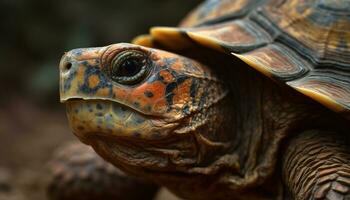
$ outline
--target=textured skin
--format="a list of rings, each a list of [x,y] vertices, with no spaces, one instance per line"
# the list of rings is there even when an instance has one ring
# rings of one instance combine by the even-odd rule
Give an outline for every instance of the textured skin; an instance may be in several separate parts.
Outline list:
[[[343,27],[348,23],[347,1],[338,0],[318,1],[287,0],[283,1],[262,1],[242,1],[241,8],[232,1],[207,1],[185,20],[181,28],[152,28],[150,35],[137,38],[134,45],[118,44],[100,48],[72,50],[63,56],[60,66],[60,85],[61,101],[67,104],[67,113],[72,130],[83,142],[92,146],[98,154],[125,172],[153,180],[186,199],[234,199],[243,200],[292,199],[297,196],[303,199],[314,196],[318,198],[321,190],[313,176],[317,171],[312,171],[301,179],[290,173],[298,163],[299,155],[293,156],[291,147],[283,149],[290,139],[307,137],[308,130],[346,135],[350,127],[348,119],[341,117],[339,113],[349,116],[349,74],[347,29],[341,31],[331,24],[345,20]],[[143,51],[149,61],[144,65],[153,69],[137,84],[127,85],[114,81],[107,70],[118,55],[133,51]],[[320,144],[314,150],[336,155],[342,152],[344,148],[324,149]],[[300,22],[312,21],[316,24],[325,22],[331,18],[332,22],[309,27],[301,29]],[[332,53],[319,57],[320,48],[318,44],[323,42],[325,49],[330,48]],[[314,190],[300,191],[297,184],[301,181],[308,186],[314,186]],[[322,33],[335,36],[324,42],[319,37]],[[317,155],[311,153],[304,157],[308,160],[318,160]],[[307,164],[301,163],[302,171],[308,168]],[[350,176],[350,172],[344,171],[341,176]],[[320,161],[320,168],[328,166]],[[241,9],[243,14],[237,14],[236,9]],[[335,139],[328,144],[338,144]],[[293,17],[288,26],[289,15]],[[349,160],[346,155],[340,159]],[[303,39],[310,43],[305,46]],[[344,170],[349,165],[344,162]],[[334,185],[337,191],[341,186]],[[288,156],[282,160],[283,153]],[[318,134],[315,141],[322,137]],[[278,14],[279,9],[285,12]],[[299,30],[293,32],[293,27]],[[334,194],[330,192],[324,196]]]
[[[259,6],[259,2],[255,3],[257,9],[250,9],[245,18],[226,18],[224,13],[216,15],[217,24],[201,22],[202,26],[185,28],[164,28],[158,27],[151,30],[152,40],[170,50],[184,50],[193,42],[236,56],[251,66],[272,79],[286,84],[335,111],[349,117],[350,100],[350,3],[345,0],[312,0],[308,1],[296,0],[270,0]],[[220,4],[218,0],[210,10],[205,5],[215,1],[206,1],[202,9],[207,9],[208,18],[213,13],[220,13]],[[174,45],[171,41],[178,41]]]
[[[121,171],[105,161],[101,158],[89,147],[85,145],[77,143],[73,143],[63,146],[59,149],[50,163],[51,179],[50,184],[48,187],[48,198],[51,200],[95,200],[136,199],[152,199],[158,189],[158,186],[126,175]]]
[[[67,105],[67,111],[72,130],[82,139],[89,136],[90,132],[108,132],[107,136],[128,137],[138,139],[147,139],[156,140],[167,138],[171,130],[178,126],[180,133],[187,130],[181,130],[179,122],[187,120],[192,115],[210,107],[225,97],[227,93],[221,82],[212,76],[207,68],[196,61],[170,53],[129,44],[117,44],[106,47],[89,49],[78,49],[67,53],[61,61],[62,73],[60,84],[61,101],[77,98],[91,101],[69,101]],[[106,66],[110,65],[111,59],[120,51],[136,50],[143,51],[150,57],[153,72],[146,80],[134,87],[130,87],[114,83],[110,79],[105,71]],[[67,73],[64,68],[68,62],[72,66]]]
[[[339,200],[350,199],[350,150],[348,140],[347,138],[337,136],[335,132],[331,132],[310,131],[302,134],[291,141],[284,157],[283,168],[285,182],[295,200],[306,199],[316,199]]]

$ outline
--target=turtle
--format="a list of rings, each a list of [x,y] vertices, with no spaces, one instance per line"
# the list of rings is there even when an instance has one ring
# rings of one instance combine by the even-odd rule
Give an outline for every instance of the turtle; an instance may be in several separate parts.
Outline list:
[[[128,174],[146,178],[166,187],[178,196],[187,199],[250,199],[254,200],[277,199],[350,199],[350,145],[349,141],[350,97],[350,0],[208,0],[203,2],[186,17],[178,27],[153,27],[148,34],[137,37],[130,43],[118,43],[102,47],[74,49],[64,54],[60,62],[60,101],[66,104],[68,120],[73,133],[84,143],[91,146],[103,158]]]

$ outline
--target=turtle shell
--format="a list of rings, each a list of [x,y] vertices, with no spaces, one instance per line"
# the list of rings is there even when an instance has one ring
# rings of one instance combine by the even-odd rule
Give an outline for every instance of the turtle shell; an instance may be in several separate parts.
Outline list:
[[[195,42],[203,46],[208,47],[239,58],[249,65],[265,75],[279,82],[286,84],[307,96],[317,101],[332,110],[341,113],[350,120],[350,1],[345,0],[215,0],[208,0],[192,12],[182,23],[179,28],[163,27],[156,27],[151,29],[149,36],[137,39],[134,43],[149,45],[155,41],[170,49],[179,50],[186,48]]]

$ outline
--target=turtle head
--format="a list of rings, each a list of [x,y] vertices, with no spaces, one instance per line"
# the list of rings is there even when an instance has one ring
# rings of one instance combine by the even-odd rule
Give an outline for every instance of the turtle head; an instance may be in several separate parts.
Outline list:
[[[129,44],[122,43],[99,48],[76,49],[64,54],[60,64],[60,101],[66,104],[68,117],[71,128],[77,137],[85,143],[90,145],[102,156],[120,168],[135,174],[149,174],[153,171],[168,173],[180,170],[186,172],[203,162],[207,162],[206,156],[225,147],[225,142],[229,140],[221,134],[223,116],[218,116],[218,105],[227,94],[222,82],[218,81],[206,66],[191,59],[160,50]]]

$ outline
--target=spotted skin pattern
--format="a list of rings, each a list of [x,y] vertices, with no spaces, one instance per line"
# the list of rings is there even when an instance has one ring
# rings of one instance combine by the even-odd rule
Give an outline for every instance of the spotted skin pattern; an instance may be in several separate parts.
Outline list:
[[[61,78],[60,85],[61,101],[68,101],[67,110],[70,123],[75,133],[84,138],[95,132],[124,137],[133,137],[147,139],[160,139],[168,137],[174,127],[178,126],[180,121],[195,113],[211,106],[226,96],[227,91],[205,66],[193,60],[170,53],[129,44],[118,44],[99,48],[78,49],[67,52],[61,62]],[[112,59],[122,51],[137,50],[145,53],[150,60],[151,70],[146,79],[135,85],[123,85],[112,80],[107,71]],[[82,103],[81,99],[88,100]]]

